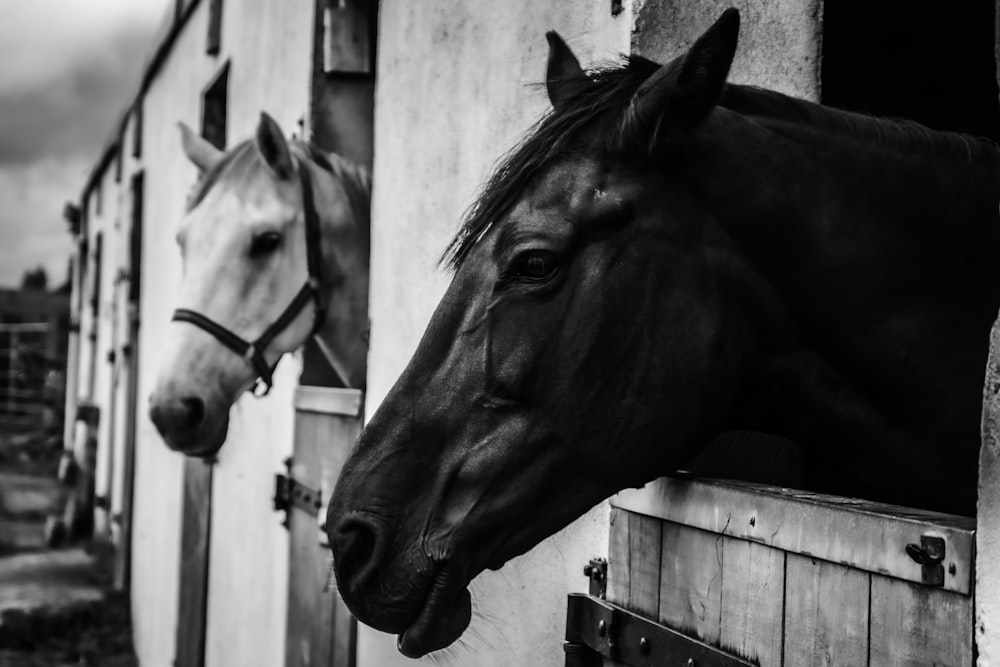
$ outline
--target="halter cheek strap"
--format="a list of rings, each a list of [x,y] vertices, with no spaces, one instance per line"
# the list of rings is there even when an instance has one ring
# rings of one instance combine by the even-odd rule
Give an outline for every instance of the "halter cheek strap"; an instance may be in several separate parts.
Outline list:
[[[200,313],[187,309],[178,309],[173,312],[172,321],[187,322],[210,334],[226,347],[242,357],[256,372],[256,380],[251,390],[254,395],[259,397],[267,395],[273,385],[273,372],[278,363],[269,366],[264,355],[265,350],[276,337],[295,320],[308,303],[312,300],[314,307],[314,317],[310,335],[314,335],[322,328],[325,318],[325,312],[320,293],[322,281],[322,258],[320,224],[314,202],[312,186],[307,166],[298,160],[303,207],[307,259],[308,279],[293,299],[273,323],[253,342],[247,341],[229,329]]]

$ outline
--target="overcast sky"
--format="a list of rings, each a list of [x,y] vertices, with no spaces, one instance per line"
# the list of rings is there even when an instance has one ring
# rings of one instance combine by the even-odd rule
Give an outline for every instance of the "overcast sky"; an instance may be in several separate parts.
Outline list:
[[[88,173],[120,119],[121,112],[137,90],[141,68],[151,48],[153,36],[170,0],[0,0],[0,215],[0,286],[18,286],[25,270],[40,265],[46,268],[52,286],[63,283],[71,244],[62,212],[65,201],[78,199]]]

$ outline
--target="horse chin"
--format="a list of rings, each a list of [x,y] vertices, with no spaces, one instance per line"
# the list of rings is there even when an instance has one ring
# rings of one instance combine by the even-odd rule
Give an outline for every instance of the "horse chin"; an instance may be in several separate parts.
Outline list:
[[[445,648],[460,638],[471,622],[471,595],[466,585],[459,580],[453,579],[445,568],[438,574],[414,622],[397,637],[397,649],[408,658],[419,658],[432,652]]]

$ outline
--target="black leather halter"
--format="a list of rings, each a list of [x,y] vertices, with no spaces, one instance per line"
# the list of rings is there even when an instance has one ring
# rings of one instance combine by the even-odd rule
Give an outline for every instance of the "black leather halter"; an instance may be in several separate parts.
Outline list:
[[[268,365],[264,355],[268,346],[285,328],[291,324],[311,299],[314,305],[314,319],[310,335],[316,334],[324,323],[325,312],[319,289],[323,282],[320,222],[314,203],[312,185],[307,167],[302,161],[298,160],[298,170],[301,184],[307,259],[308,279],[290,303],[274,322],[254,342],[249,342],[220,324],[195,311],[181,308],[174,311],[172,321],[187,322],[207,332],[228,348],[243,358],[258,374],[251,391],[257,397],[268,395],[273,383],[273,367]],[[265,390],[258,391],[262,383]]]

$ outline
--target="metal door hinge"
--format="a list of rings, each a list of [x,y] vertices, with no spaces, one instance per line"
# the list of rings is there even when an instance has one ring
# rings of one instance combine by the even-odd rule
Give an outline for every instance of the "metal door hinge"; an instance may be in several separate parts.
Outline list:
[[[607,574],[608,564],[606,558],[593,558],[583,569],[583,574],[590,579],[589,594],[602,599],[606,599],[607,579]]]
[[[944,585],[944,569],[943,562],[946,555],[946,541],[941,537],[922,535],[919,544],[910,543],[905,546],[906,552],[914,561],[922,566],[922,580],[924,584],[940,587]]]
[[[318,516],[322,503],[321,492],[311,488],[296,480],[292,474],[292,459],[285,459],[287,474],[276,474],[275,479],[275,493],[273,499],[274,511],[285,512],[283,524],[287,529],[289,525],[289,513],[292,508],[297,508],[306,512],[313,517]]]
[[[587,594],[573,593],[568,596],[566,630],[564,649],[568,659],[572,653],[573,663],[567,660],[567,664],[596,665],[602,664],[595,656],[633,667],[662,667],[666,665],[690,665],[696,667],[754,667],[752,662],[695,639],[621,607]]]

